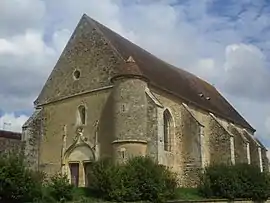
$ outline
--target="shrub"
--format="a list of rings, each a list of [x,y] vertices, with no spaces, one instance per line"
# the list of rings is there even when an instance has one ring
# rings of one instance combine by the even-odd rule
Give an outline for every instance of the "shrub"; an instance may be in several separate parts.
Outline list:
[[[22,154],[13,152],[6,154],[2,153],[0,156],[0,202],[22,202],[33,201],[40,198],[42,194],[42,178],[38,172],[34,172],[27,168]]]
[[[213,165],[208,167],[205,171],[201,178],[201,183],[199,187],[200,192],[206,197],[210,197],[227,198],[231,200],[238,198],[250,198],[254,200],[266,200],[270,193],[270,189],[269,174],[264,172],[260,172],[259,168],[255,166],[247,164],[238,164],[230,166],[221,164],[219,165]]]
[[[138,198],[133,200],[137,200],[162,201],[173,198],[177,184],[175,175],[171,172],[164,166],[156,164],[151,158],[147,157],[135,157],[127,162],[126,168],[128,175],[129,179],[127,184],[134,192],[137,197]]]
[[[114,164],[109,160],[102,160],[97,162],[93,164],[90,170],[89,176],[90,188],[95,194],[108,200],[118,201],[133,201],[148,200],[154,202],[162,202],[168,199],[173,198],[175,190],[177,186],[177,182],[174,174],[167,169],[163,166],[156,164],[151,158],[147,157],[135,157],[127,161],[125,165]]]
[[[52,176],[46,187],[45,192],[47,197],[50,196],[54,198],[55,200],[60,201],[65,201],[72,200],[73,194],[73,185],[70,184],[68,179],[66,175],[57,174],[53,176]]]
[[[115,199],[115,194],[117,191],[116,185],[117,186],[119,187],[121,180],[121,175],[117,173],[120,173],[120,166],[113,164],[110,159],[102,159],[92,164],[91,167],[88,172],[88,182],[90,182],[91,183],[89,187],[90,191],[97,197],[101,197],[108,200],[113,199]]]

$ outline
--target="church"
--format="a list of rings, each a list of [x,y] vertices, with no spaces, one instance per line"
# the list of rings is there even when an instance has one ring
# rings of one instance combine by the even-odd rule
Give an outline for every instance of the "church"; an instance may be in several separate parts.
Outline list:
[[[34,104],[35,110],[33,114],[23,126],[22,138],[26,144],[25,151],[30,165],[35,169],[44,171],[50,174],[61,172],[67,175],[71,182],[77,186],[88,186],[87,169],[93,161],[107,157],[121,163],[133,156],[150,156],[157,162],[166,166],[178,175],[180,186],[185,187],[194,187],[198,182],[198,175],[208,164],[223,163],[227,164],[244,163],[255,164],[263,171],[268,169],[267,151],[261,142],[254,137],[255,130],[212,85],[192,74],[163,61],[91,18],[84,14],[79,22]]]

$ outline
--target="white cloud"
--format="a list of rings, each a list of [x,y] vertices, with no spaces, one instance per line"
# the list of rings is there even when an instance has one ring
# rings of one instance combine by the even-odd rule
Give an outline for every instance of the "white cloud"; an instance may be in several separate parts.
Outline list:
[[[265,124],[264,122],[265,126],[265,127],[269,136],[270,136],[270,116],[268,116],[265,120]]]
[[[223,76],[224,78],[224,84],[225,90],[232,94],[249,98],[255,100],[267,99],[270,95],[268,91],[268,88],[270,84],[269,77],[270,79],[270,73],[266,66],[266,59],[263,53],[254,45],[238,44],[227,45],[226,49],[225,62],[224,66],[225,72]]]
[[[61,53],[63,49],[67,43],[71,35],[71,31],[70,31],[67,29],[64,29],[56,31],[53,35],[53,43],[55,48],[57,52],[57,53]]]
[[[42,38],[42,34],[38,31],[34,30],[26,30],[24,34],[22,35],[16,35],[9,38],[8,37],[0,39],[0,54],[2,55],[6,55],[10,54],[15,56],[16,57],[17,57],[29,55],[35,54],[33,55],[46,54],[54,54],[54,52],[51,48],[47,47]]]
[[[27,121],[28,117],[28,116],[23,115],[17,116],[16,117],[14,113],[9,113],[11,114],[4,114],[1,118],[0,116],[0,121],[1,129],[8,130],[8,131],[21,132],[22,130],[22,125]]]
[[[0,3],[0,11],[1,15],[0,20],[0,37],[3,36],[9,36],[15,34],[21,33],[22,32],[26,29],[30,27],[35,28],[41,28],[42,24],[41,24],[46,12],[44,1],[40,0],[1,0]]]
[[[22,35],[17,35],[0,39],[0,87],[1,85],[0,94],[0,108],[6,111],[15,111],[28,109],[32,107],[32,101],[35,99],[52,67],[54,62],[58,55],[53,48],[47,46],[43,40],[42,34],[40,31],[27,29]]]

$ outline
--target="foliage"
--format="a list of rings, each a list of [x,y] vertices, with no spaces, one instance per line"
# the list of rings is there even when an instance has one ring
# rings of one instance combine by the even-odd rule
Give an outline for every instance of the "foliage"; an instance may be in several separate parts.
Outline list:
[[[120,202],[123,201],[131,201],[148,200],[154,202],[162,202],[173,197],[177,184],[175,175],[163,166],[156,164],[151,158],[147,157],[135,157],[129,160],[123,165],[117,164],[113,164],[110,160],[106,159],[95,162],[92,166],[88,177],[90,183],[91,181],[90,190],[92,191],[99,197],[105,198],[107,200],[111,200]]]
[[[3,202],[23,202],[32,201],[41,197],[42,193],[42,175],[37,172],[34,172],[27,168],[23,155],[19,153],[13,152],[8,153],[2,153],[0,156],[0,200]]]
[[[213,165],[208,167],[204,172],[201,178],[201,183],[199,187],[200,192],[206,197],[208,198],[210,197],[227,198],[232,200],[236,198],[250,198],[257,201],[261,200],[265,200],[269,197],[270,191],[270,177],[268,173],[264,172],[260,172],[259,167],[247,164],[238,164],[229,166],[220,164],[221,165]]]
[[[63,201],[72,200],[73,196],[73,185],[70,184],[68,179],[66,175],[57,174],[53,176],[52,176],[46,187],[45,191],[46,193],[46,190],[48,195],[45,196],[50,196],[54,198],[55,200],[59,201]]]

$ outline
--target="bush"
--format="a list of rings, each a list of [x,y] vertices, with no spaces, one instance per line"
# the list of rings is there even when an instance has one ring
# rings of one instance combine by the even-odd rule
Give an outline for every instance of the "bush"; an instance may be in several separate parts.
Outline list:
[[[68,179],[67,176],[59,174],[55,174],[57,175],[52,176],[45,189],[45,193],[47,193],[48,194],[44,196],[49,197],[49,196],[53,197],[55,200],[60,201],[67,201],[72,200],[73,194],[73,186],[70,184]]]
[[[153,162],[151,158],[147,157],[136,157],[129,160],[124,165],[114,164],[109,160],[102,160],[94,163],[91,168],[89,175],[90,189],[96,194],[100,197],[107,199],[105,200],[122,201],[133,201],[148,200],[154,202],[162,202],[168,199],[173,198],[175,190],[177,186],[177,182],[174,174],[164,167]]]
[[[23,155],[15,152],[5,154],[4,153],[0,155],[0,202],[22,202],[33,201],[40,198],[42,194],[42,176],[38,172],[34,172],[28,169],[26,166]]]
[[[238,164],[230,166],[220,164],[222,165],[213,165],[208,167],[205,171],[201,178],[201,183],[199,187],[200,192],[205,196],[203,197],[211,198],[215,197],[222,198],[227,198],[231,200],[238,198],[249,198],[258,201],[262,200],[266,200],[269,196],[270,192],[270,181],[269,174],[265,172],[260,172],[258,167],[247,164]]]

